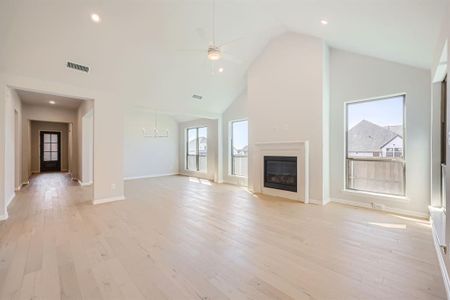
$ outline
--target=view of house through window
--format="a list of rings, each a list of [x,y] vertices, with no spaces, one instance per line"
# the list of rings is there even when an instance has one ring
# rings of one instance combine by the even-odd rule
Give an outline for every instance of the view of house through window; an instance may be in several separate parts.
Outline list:
[[[402,196],[405,195],[405,170],[404,147],[404,109],[405,95],[391,97],[372,100],[348,103],[346,105],[347,126],[346,131],[346,189]]]
[[[247,177],[248,175],[248,120],[243,120],[241,121],[235,121],[231,122],[231,175]]]
[[[207,127],[201,127],[199,128],[191,128],[187,129],[186,138],[187,147],[186,156],[186,170],[194,171],[207,172]]]

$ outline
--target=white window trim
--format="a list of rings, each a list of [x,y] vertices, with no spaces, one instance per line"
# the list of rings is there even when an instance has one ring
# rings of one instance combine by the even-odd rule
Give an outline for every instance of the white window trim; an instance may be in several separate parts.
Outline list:
[[[185,128],[185,132],[184,136],[185,142],[185,148],[184,163],[185,167],[184,168],[186,172],[189,172],[201,174],[207,174],[208,172],[208,139],[209,141],[208,132],[208,126],[204,125],[200,125],[198,126],[194,126]],[[199,129],[202,128],[206,128],[207,132],[207,141],[206,166],[206,170],[204,171],[196,170],[192,170],[188,169],[187,156],[188,158],[188,130],[193,129]],[[198,132],[197,134],[197,139],[198,137]]]
[[[343,114],[344,118],[343,127],[343,138],[344,142],[343,149],[344,147],[343,156],[343,167],[344,173],[342,185],[343,184],[342,191],[347,193],[368,195],[380,198],[385,198],[401,200],[403,202],[408,201],[407,176],[406,172],[407,164],[407,147],[406,149],[407,139],[406,114],[407,108],[407,92],[401,92],[399,93],[391,94],[387,95],[368,98],[352,100],[344,102],[344,110]],[[348,119],[347,114],[347,108],[349,104],[361,103],[364,102],[381,100],[396,97],[403,97],[403,158],[405,163],[404,180],[404,195],[396,195],[350,189],[347,188],[347,123]]]
[[[228,176],[240,179],[248,179],[248,174],[245,176],[237,175],[233,174],[233,166],[232,168],[233,160],[233,155],[232,151],[233,145],[233,123],[238,122],[247,121],[248,123],[248,118],[241,118],[243,119],[238,119],[230,120],[228,126],[228,172]],[[248,154],[247,157],[248,159]]]

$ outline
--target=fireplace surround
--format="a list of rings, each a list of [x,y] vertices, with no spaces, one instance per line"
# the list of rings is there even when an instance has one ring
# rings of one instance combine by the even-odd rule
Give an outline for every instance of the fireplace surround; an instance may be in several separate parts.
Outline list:
[[[309,141],[281,141],[279,142],[265,142],[255,143],[254,146],[253,158],[250,160],[251,164],[249,168],[249,186],[250,190],[256,193],[260,193],[272,196],[281,197],[300,201],[305,203],[309,203]],[[264,158],[269,156],[288,157],[295,157],[297,161],[297,172],[296,176],[297,182],[297,189],[296,191],[280,189],[272,187],[268,187],[264,185],[265,178],[264,169],[265,165]],[[287,182],[291,182],[292,177]],[[283,180],[287,178],[280,178]]]

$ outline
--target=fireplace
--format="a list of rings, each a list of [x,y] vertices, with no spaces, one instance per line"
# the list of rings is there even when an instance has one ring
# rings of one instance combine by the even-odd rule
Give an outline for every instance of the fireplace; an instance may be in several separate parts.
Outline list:
[[[272,188],[286,191],[297,192],[297,157],[285,156],[264,156],[264,187]]]

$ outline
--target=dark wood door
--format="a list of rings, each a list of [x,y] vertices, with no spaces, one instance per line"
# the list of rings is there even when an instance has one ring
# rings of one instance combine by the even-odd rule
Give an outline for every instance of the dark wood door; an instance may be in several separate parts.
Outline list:
[[[40,172],[57,172],[61,171],[61,132],[40,131]]]

